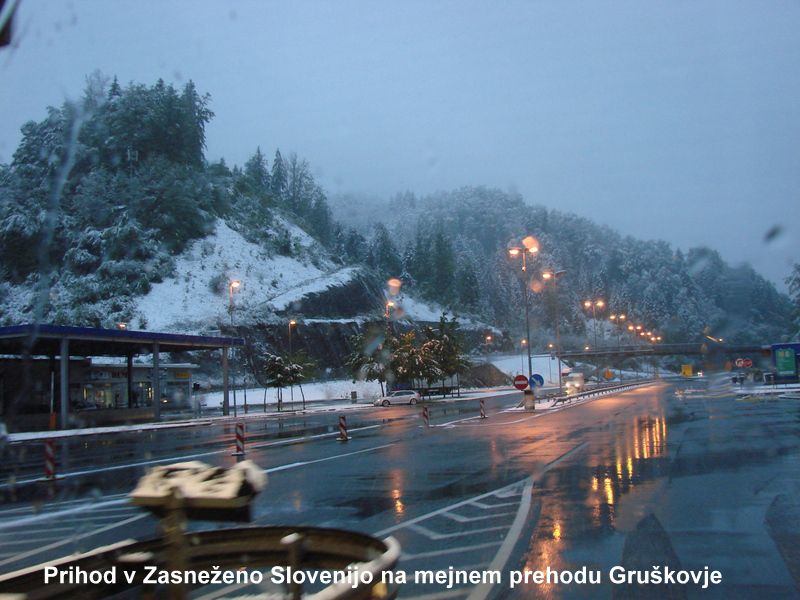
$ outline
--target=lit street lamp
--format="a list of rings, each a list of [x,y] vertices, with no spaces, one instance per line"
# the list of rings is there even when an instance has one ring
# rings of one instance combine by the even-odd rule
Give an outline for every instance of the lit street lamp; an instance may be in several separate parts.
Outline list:
[[[293,365],[292,337],[292,328],[296,326],[297,322],[294,320],[290,320],[288,323],[289,361],[289,365]],[[293,411],[293,384],[290,380],[290,403]],[[305,410],[305,399],[303,396],[303,410]]]
[[[231,324],[232,328],[234,324],[234,290],[239,288],[242,283],[238,280],[230,280],[229,285],[229,309]],[[231,370],[231,380],[233,391],[233,396],[234,418],[238,414],[236,394],[235,373],[233,367]],[[235,350],[231,349],[231,359]],[[225,409],[225,414],[227,414],[227,406]]]
[[[229,283],[229,310],[231,322],[232,326],[234,322],[234,316],[233,318],[234,310],[234,298],[233,294],[235,289],[237,289],[241,286],[241,282],[238,280],[231,280]]]
[[[557,294],[557,285],[558,279],[566,273],[566,270],[549,270],[542,273],[542,277],[545,282],[553,280],[553,293],[555,297],[555,324],[556,346],[556,354],[558,370],[559,392],[560,393],[562,389],[562,369],[560,359],[561,348],[560,344],[559,323],[559,302]]]
[[[584,308],[588,310],[591,308],[592,314],[593,323],[594,341],[594,346],[597,347],[597,331],[596,310],[601,309],[605,306],[605,302],[601,299],[594,301],[590,300],[586,300],[583,304]]]
[[[522,259],[522,264],[521,269],[524,275],[527,271],[527,254],[536,255],[539,251],[538,243],[533,237],[529,236],[522,240],[523,247],[513,246],[508,249],[509,255],[512,259],[521,255]],[[526,339],[530,341],[529,293],[529,281],[523,276],[526,329]],[[527,344],[528,374],[529,381],[532,376],[532,358],[531,354],[530,343]]]

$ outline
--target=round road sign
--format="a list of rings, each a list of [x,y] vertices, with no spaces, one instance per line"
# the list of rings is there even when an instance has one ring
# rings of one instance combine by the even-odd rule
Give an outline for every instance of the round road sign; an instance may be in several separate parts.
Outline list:
[[[530,379],[529,383],[531,387],[542,387],[544,384],[544,378],[539,374],[533,374]]]
[[[528,378],[523,375],[517,375],[514,380],[514,386],[519,390],[525,390],[528,386]]]
[[[743,368],[751,368],[753,365],[753,361],[749,358],[745,358],[743,361],[743,365],[742,363]]]

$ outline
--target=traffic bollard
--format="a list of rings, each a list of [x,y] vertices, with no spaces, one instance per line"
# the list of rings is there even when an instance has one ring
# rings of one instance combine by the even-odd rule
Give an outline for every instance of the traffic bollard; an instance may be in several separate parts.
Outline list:
[[[347,425],[346,421],[346,417],[343,415],[339,417],[339,436],[336,441],[345,442],[351,439],[348,435]]]
[[[236,422],[235,434],[236,450],[233,456],[245,456],[245,443],[244,422]]]
[[[484,399],[480,399],[480,416],[481,420],[486,418],[485,407]]]

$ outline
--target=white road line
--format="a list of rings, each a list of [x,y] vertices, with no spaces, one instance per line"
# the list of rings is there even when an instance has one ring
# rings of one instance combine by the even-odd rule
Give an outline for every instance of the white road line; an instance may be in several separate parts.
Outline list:
[[[28,525],[52,518],[73,515],[90,510],[94,512],[100,508],[115,506],[128,510],[138,510],[127,505],[128,499],[126,494],[124,497],[107,501],[90,503],[63,510],[44,513],[12,521],[0,523],[0,531]],[[305,466],[369,452],[392,446],[398,442],[391,443],[347,453],[339,454],[319,459],[282,465],[265,470],[266,474]]]
[[[0,561],[0,566],[11,564],[43,552],[51,550],[84,538],[93,536],[115,528],[120,527],[149,516],[148,514],[144,513],[134,516],[121,522],[106,526],[78,535],[41,547],[32,550],[21,554],[16,555],[8,559]]]
[[[457,554],[501,545],[501,541],[486,543],[434,551],[424,552],[416,554],[409,554],[403,553],[401,556],[401,560],[409,561],[424,558],[428,558],[447,555],[450,554]]]
[[[439,533],[418,524],[409,525],[409,529],[432,540],[438,540],[449,539],[477,534],[487,533],[496,531],[505,530],[506,526],[496,526],[487,528],[471,530],[467,530],[451,533]]]
[[[17,521],[0,523],[0,530],[12,528],[30,524],[57,517],[67,516],[85,512],[87,510],[94,509],[98,507],[116,505],[122,505],[128,502],[127,497],[105,501],[86,504],[72,508],[40,514],[16,520]]]
[[[494,490],[475,497],[467,499],[422,515],[413,519],[395,525],[384,529],[374,534],[376,537],[383,537],[392,532],[441,514],[472,503],[496,494],[500,490]],[[527,479],[504,486],[501,490],[523,484]]]
[[[369,452],[393,446],[398,442],[393,442],[391,443],[382,445],[375,447],[360,450],[348,453],[340,454],[319,459],[298,462],[263,470],[266,473],[271,473],[296,468],[346,457]]]
[[[140,467],[180,461],[192,460],[198,458],[231,452],[231,447],[223,449],[165,458],[114,465],[57,474],[60,479],[102,473],[110,471]],[[275,441],[249,444],[245,448],[250,449],[288,445],[304,441],[327,437],[338,436],[338,430],[309,436],[304,436]],[[0,489],[5,489],[13,486],[48,481],[43,477],[38,477],[17,481],[12,484],[8,483],[0,484]],[[383,423],[350,429],[350,433],[383,427]]]
[[[496,514],[476,516],[477,517],[465,517],[459,514],[451,512],[446,512],[441,515],[459,523],[467,523],[482,520],[486,520],[503,517],[514,515],[516,512],[507,512]]]
[[[8,541],[4,540],[0,543],[0,547],[5,548],[3,549],[13,546],[28,545],[45,542],[51,542],[55,539],[52,535],[47,537],[39,538],[29,537],[27,536],[23,539],[17,539]]]
[[[517,514],[498,552],[486,571],[499,571],[503,569],[509,558],[514,546],[519,538],[525,524],[531,504],[533,481],[532,476],[525,485]],[[483,583],[476,586],[468,596],[468,600],[485,600],[493,588],[493,584]]]
[[[484,503],[482,502],[476,501],[471,503],[471,505],[484,509],[502,508],[512,506],[518,506],[519,502],[510,502],[491,504]]]

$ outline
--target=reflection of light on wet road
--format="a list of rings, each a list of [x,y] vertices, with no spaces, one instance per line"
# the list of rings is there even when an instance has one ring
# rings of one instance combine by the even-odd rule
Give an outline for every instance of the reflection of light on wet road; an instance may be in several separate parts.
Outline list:
[[[606,497],[607,502],[610,506],[614,504],[614,493],[612,485],[612,481],[610,477],[606,476],[604,482],[604,489]]]
[[[554,526],[553,531],[553,539],[558,540],[560,540],[562,535],[561,524],[561,523],[557,521]]]
[[[400,517],[404,515],[405,511],[405,506],[402,500],[404,482],[403,471],[399,469],[394,469],[389,473],[390,481],[390,485],[392,486],[391,497],[394,503],[394,509],[396,516]]]
[[[394,501],[394,508],[395,512],[398,516],[402,516],[405,511],[405,507],[401,499],[401,492],[397,489],[392,489],[392,497]]]

